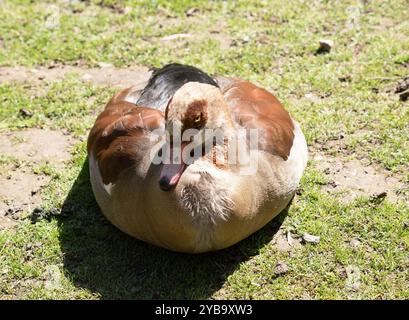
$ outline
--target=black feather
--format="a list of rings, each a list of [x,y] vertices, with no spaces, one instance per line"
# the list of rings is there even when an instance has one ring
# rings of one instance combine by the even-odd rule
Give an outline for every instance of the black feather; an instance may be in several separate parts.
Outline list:
[[[137,105],[149,107],[164,111],[169,100],[179,88],[188,82],[197,82],[206,83],[218,87],[218,85],[213,78],[212,78],[204,72],[197,68],[191,66],[174,63],[173,64],[169,64],[160,69],[155,69],[147,85],[143,90],[140,97],[136,103]]]

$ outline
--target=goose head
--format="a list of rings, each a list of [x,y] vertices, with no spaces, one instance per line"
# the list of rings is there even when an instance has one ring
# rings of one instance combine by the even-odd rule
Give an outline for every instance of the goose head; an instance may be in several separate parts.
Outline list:
[[[228,108],[221,91],[218,87],[204,83],[194,82],[188,82],[178,89],[170,100],[165,111],[165,125],[167,133],[167,153],[168,151],[167,163],[164,163],[160,176],[159,185],[162,190],[168,191],[175,187],[188,165],[208,151],[207,145],[217,143],[213,136],[215,135],[224,137],[230,134],[233,127]]]

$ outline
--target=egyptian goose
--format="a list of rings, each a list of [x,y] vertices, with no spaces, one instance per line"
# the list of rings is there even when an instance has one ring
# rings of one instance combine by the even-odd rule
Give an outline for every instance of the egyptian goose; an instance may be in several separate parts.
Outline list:
[[[286,207],[294,195],[307,162],[307,145],[300,127],[271,93],[247,81],[229,78],[213,78],[197,68],[178,64],[170,64],[153,72],[144,90],[131,87],[116,94],[98,117],[90,132],[87,145],[91,183],[96,200],[107,219],[124,232],[139,239],[174,251],[196,253],[217,250],[231,246],[263,227]],[[173,138],[179,129],[181,135],[191,129],[197,134],[175,147]],[[223,139],[194,140],[210,130],[223,134]],[[192,162],[185,161],[183,150],[190,143]],[[254,128],[258,134],[255,149],[249,142],[252,136],[248,134]],[[231,147],[228,142],[239,136],[233,153],[228,153]],[[229,161],[229,154],[244,157],[245,161]],[[196,155],[197,147],[203,152],[204,141],[211,146],[201,154]],[[165,153],[170,161],[153,161],[165,158]],[[246,172],[245,167],[254,169],[251,173]],[[193,140],[202,142],[193,144]]]

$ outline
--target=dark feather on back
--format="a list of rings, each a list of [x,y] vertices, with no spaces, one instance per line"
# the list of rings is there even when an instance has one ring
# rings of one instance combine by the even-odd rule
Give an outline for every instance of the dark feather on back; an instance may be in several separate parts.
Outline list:
[[[204,72],[197,68],[191,66],[174,63],[173,64],[169,64],[160,69],[155,69],[147,85],[143,90],[139,98],[136,103],[138,105],[157,109],[164,111],[169,100],[179,88],[188,82],[197,82],[206,83],[218,87],[218,85],[213,78],[212,78]]]

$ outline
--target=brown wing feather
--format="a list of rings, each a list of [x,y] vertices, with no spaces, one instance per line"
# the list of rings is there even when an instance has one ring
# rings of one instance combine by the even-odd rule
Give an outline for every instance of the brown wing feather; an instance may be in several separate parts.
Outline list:
[[[238,79],[219,78],[218,82],[223,92],[226,101],[231,109],[236,121],[245,128],[250,129],[259,129],[259,147],[263,150],[279,156],[286,160],[290,153],[294,137],[294,125],[288,113],[283,107],[276,97],[266,90],[258,87],[252,83]]]
[[[90,132],[88,139],[88,153],[92,153],[96,159],[99,167],[104,185],[115,181],[123,170],[132,166],[137,163],[145,153],[143,150],[149,140],[147,136],[150,132],[156,129],[164,128],[164,118],[163,113],[157,110],[145,107],[139,107],[131,103],[122,100],[129,94],[129,89],[125,89],[114,96],[103,111],[99,116]]]

